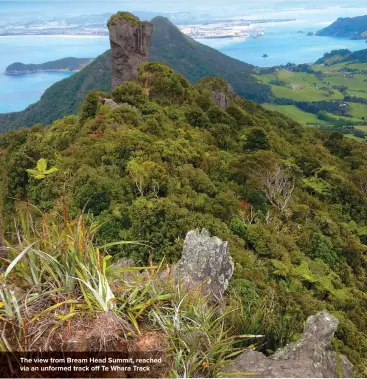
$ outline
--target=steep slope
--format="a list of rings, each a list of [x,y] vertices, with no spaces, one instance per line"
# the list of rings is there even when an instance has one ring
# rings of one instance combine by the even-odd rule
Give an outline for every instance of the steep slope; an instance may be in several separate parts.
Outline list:
[[[327,27],[321,30],[316,33],[317,36],[323,36],[344,37],[354,39],[367,39],[367,15],[363,16],[348,18],[339,18],[333,23]]]
[[[251,100],[262,102],[270,96],[268,87],[260,84],[251,76],[254,66],[229,57],[212,48],[202,44],[185,35],[166,18],[162,17],[155,17],[152,21],[154,27],[153,40],[151,50],[151,61],[161,62],[162,60],[193,83],[205,76],[217,76],[221,77],[230,83],[237,94]]]
[[[324,54],[324,56],[317,61],[316,64],[324,64],[326,65],[342,63],[367,63],[367,49],[360,50],[352,52],[346,49],[340,49],[338,50],[334,50],[328,53]]]
[[[151,50],[151,61],[165,62],[184,76],[192,83],[207,75],[219,76],[225,78],[233,87],[238,94],[247,98],[260,102],[266,101],[271,95],[269,87],[256,81],[251,75],[252,66],[227,56],[184,35],[167,19],[163,17],[157,17],[152,20],[154,28]],[[46,90],[40,100],[23,111],[5,114],[0,114],[0,131],[12,130],[31,126],[36,123],[48,124],[57,119],[76,112],[88,91],[94,89],[105,91],[110,91],[110,52],[108,51],[96,59],[84,69],[70,77],[56,83]]]
[[[193,85],[166,65],[149,63],[140,69],[136,81],[126,83],[110,95],[118,105],[100,98],[100,94],[93,91],[88,94],[81,108],[80,117],[68,116],[45,128],[37,126],[0,135],[0,224],[8,242],[19,243],[13,220],[18,200],[24,200],[33,222],[46,230],[45,223],[52,217],[63,226],[67,216],[74,217],[84,211],[86,222],[101,224],[94,239],[98,246],[107,246],[110,254],[132,259],[142,265],[148,263],[150,257],[155,262],[175,262],[181,257],[183,239],[189,230],[206,227],[210,233],[228,242],[236,266],[230,290],[242,299],[242,313],[234,311],[231,326],[239,326],[238,333],[266,335],[259,343],[263,351],[273,351],[289,342],[300,332],[307,317],[325,308],[340,321],[335,343],[338,351],[353,361],[360,375],[366,377],[367,371],[366,275],[367,231],[367,146],[345,138],[340,134],[302,127],[294,121],[276,112],[271,112],[252,102],[231,94],[225,81],[218,78],[206,78]],[[220,109],[212,99],[213,89],[229,98],[230,105],[226,110]],[[139,245],[110,244],[120,240],[145,242]],[[84,244],[76,241],[83,261]],[[57,246],[64,246],[57,233]],[[49,243],[50,249],[55,252],[55,243]],[[38,210],[48,213],[41,218]]]

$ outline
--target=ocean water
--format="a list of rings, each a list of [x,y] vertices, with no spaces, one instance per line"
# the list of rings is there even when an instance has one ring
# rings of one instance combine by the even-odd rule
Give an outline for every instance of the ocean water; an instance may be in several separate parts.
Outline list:
[[[267,67],[285,64],[289,62],[298,64],[314,62],[326,53],[336,49],[348,49],[352,51],[367,49],[367,43],[363,40],[352,40],[328,37],[324,37],[308,36],[304,31],[309,31],[308,28],[288,30],[288,28],[280,28],[267,30],[264,35],[258,38],[249,38],[245,40],[229,40],[227,41],[215,39],[211,40],[200,40],[200,42],[205,43],[232,57],[260,67]],[[264,53],[269,57],[263,58]]]
[[[335,6],[339,3],[333,0],[334,6],[324,6],[315,2],[307,7],[305,1],[299,1],[299,6],[295,8],[296,2],[290,7],[283,6],[276,9],[263,9],[253,10],[250,15],[237,18],[276,19],[294,19],[294,22],[259,24],[259,27],[265,28],[265,34],[259,38],[235,39],[209,39],[199,41],[209,45],[232,57],[257,66],[266,67],[289,63],[311,63],[322,57],[324,53],[337,49],[348,49],[352,51],[367,49],[367,43],[363,40],[353,40],[329,37],[307,36],[307,32],[315,32],[329,25],[340,17],[353,17],[367,14],[367,8],[361,0],[360,6],[352,6],[352,2],[345,1],[345,7]],[[263,54],[267,54],[268,58],[263,58]]]
[[[258,66],[270,66],[291,63],[303,63],[315,61],[325,53],[335,49],[347,48],[354,51],[367,48],[365,41],[356,41],[324,37],[307,37],[306,32],[311,31],[315,32],[340,17],[367,14],[367,7],[356,6],[352,7],[324,6],[318,1],[304,2],[298,2],[302,7],[280,5],[271,7],[271,0],[267,3],[267,8],[262,9],[253,4],[253,8],[244,7],[242,0],[231,1],[222,16],[246,19],[295,18],[294,22],[284,23],[262,24],[266,28],[265,35],[259,38],[237,39],[207,39],[200,41],[213,47],[230,56]],[[44,91],[55,82],[73,74],[70,73],[42,73],[23,75],[4,75],[5,68],[13,62],[40,63],[66,57],[96,57],[109,48],[108,37],[26,36],[19,37],[0,37],[0,113],[18,111],[39,100]],[[98,3],[94,2],[66,1],[62,2],[54,1],[41,2],[29,0],[30,1],[0,1],[0,25],[10,19],[23,21],[27,19],[76,15],[111,12],[123,9],[131,10],[136,9],[136,4],[126,1]],[[182,2],[168,1],[153,2],[146,0],[142,0],[139,4],[139,9],[154,10],[158,12],[160,3],[163,11],[184,10]],[[220,6],[212,7],[212,13],[221,14]],[[269,58],[262,58],[262,54],[267,54]]]
[[[5,75],[4,72],[7,66],[13,62],[34,63],[43,63],[52,60],[68,57],[81,57],[92,58],[97,56],[105,51],[109,48],[109,42],[107,37],[74,37],[28,36],[21,36],[19,37],[0,37],[0,113],[4,113],[18,111],[24,109],[29,105],[39,100],[44,91],[52,84],[73,74],[71,73],[40,73],[21,75]]]

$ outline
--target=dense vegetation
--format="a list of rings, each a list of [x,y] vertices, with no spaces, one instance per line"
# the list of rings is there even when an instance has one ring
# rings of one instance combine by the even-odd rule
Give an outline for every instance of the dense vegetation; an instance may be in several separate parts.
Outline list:
[[[226,300],[226,304],[213,304],[200,287],[189,290],[184,286],[176,286],[169,275],[163,280],[164,271],[163,261],[156,265],[152,261],[148,267],[132,267],[129,261],[112,259],[108,252],[108,246],[97,247],[94,238],[98,225],[85,219],[83,215],[71,221],[66,217],[57,224],[51,215],[41,214],[27,203],[17,203],[17,223],[18,242],[7,247],[8,266],[4,273],[0,270],[0,354],[6,359],[13,356],[1,354],[7,352],[21,351],[25,354],[37,351],[84,351],[92,357],[96,354],[120,357],[138,356],[163,359],[163,364],[151,366],[149,377],[219,377],[222,370],[242,349],[235,346],[249,340],[248,336],[238,336],[239,326],[245,321],[246,317],[238,297],[231,295]],[[23,376],[15,359],[12,365],[3,364],[2,375],[12,377]],[[35,215],[43,219],[42,225],[33,221]],[[142,377],[140,372],[130,377]]]
[[[254,66],[233,58],[227,56],[214,49],[200,43],[185,35],[166,18],[162,17],[155,17],[152,21],[154,28],[151,50],[151,60],[155,62],[164,62],[182,75],[191,82],[195,83],[202,78],[206,76],[217,76],[222,78],[229,82],[237,94],[251,100],[258,102],[263,102],[268,100],[271,96],[270,87],[259,82],[250,74],[253,72]]]
[[[323,64],[327,65],[347,62],[350,63],[367,63],[367,49],[352,52],[347,49],[340,49],[338,50],[334,50],[328,53],[325,53],[324,56],[317,61],[316,64]]]
[[[269,86],[259,83],[251,75],[253,66],[227,56],[209,47],[199,43],[181,33],[169,20],[163,17],[157,17],[152,20],[154,27],[151,50],[151,61],[167,63],[193,83],[208,75],[223,77],[230,83],[238,94],[252,100],[260,102],[267,101],[271,95]],[[13,130],[39,123],[46,125],[60,118],[77,112],[86,94],[93,89],[104,91],[110,91],[111,86],[110,69],[110,55],[109,51],[97,58],[84,69],[70,77],[56,83],[46,90],[40,101],[30,106],[24,111],[5,114],[0,114],[0,131]]]
[[[16,62],[8,66],[5,71],[7,74],[23,72],[31,72],[44,71],[51,70],[49,71],[61,70],[65,70],[72,71],[79,70],[87,65],[91,60],[91,58],[81,58],[67,57],[69,58],[58,59],[60,60],[51,61],[40,64],[27,64]]]
[[[224,80],[217,78],[204,78],[193,85],[166,65],[150,63],[142,67],[136,81],[125,83],[109,95],[93,91],[88,94],[78,116],[68,116],[46,128],[36,125],[31,128],[0,135],[0,193],[1,229],[7,241],[15,246],[18,253],[26,248],[19,243],[33,243],[32,237],[18,238],[13,220],[19,201],[28,202],[44,213],[32,212],[32,227],[22,224],[28,231],[37,230],[47,240],[37,251],[48,249],[47,237],[84,211],[83,222],[100,225],[93,239],[96,246],[105,246],[114,263],[121,257],[133,259],[138,265],[161,261],[174,262],[179,259],[185,234],[191,229],[205,227],[214,235],[229,241],[230,250],[235,262],[235,272],[229,293],[241,299],[242,317],[236,332],[265,335],[257,347],[268,353],[298,337],[306,317],[326,308],[340,320],[334,346],[355,364],[357,375],[367,376],[366,276],[367,228],[367,145],[344,138],[342,134],[303,127],[291,119],[232,94]],[[79,242],[78,233],[68,229],[69,237],[60,232],[60,243],[49,243],[62,249],[57,259],[65,259],[65,237],[70,254],[88,254]],[[224,111],[212,103],[211,90],[219,91],[231,98],[231,106]],[[115,109],[99,101],[100,96],[113,98],[120,105]],[[17,268],[27,271],[30,286],[35,276],[27,270],[27,260]],[[143,242],[139,245],[110,243],[121,240]],[[47,266],[37,265],[46,268],[42,272],[51,283]],[[7,258],[0,258],[1,265],[8,266]],[[90,269],[79,269],[80,275],[88,273]],[[211,357],[221,358],[216,351]],[[57,226],[49,226],[51,218]],[[196,371],[198,376],[209,374]],[[20,279],[14,275],[13,283]]]
[[[321,36],[345,37],[353,39],[367,39],[367,16],[359,16],[356,17],[339,18],[333,23],[327,27],[317,32],[316,35]]]
[[[110,17],[110,18],[107,24],[108,27],[115,24],[119,21],[126,21],[130,23],[131,24],[136,24],[141,25],[142,23],[139,18],[132,14],[128,12],[117,12],[117,13]]]

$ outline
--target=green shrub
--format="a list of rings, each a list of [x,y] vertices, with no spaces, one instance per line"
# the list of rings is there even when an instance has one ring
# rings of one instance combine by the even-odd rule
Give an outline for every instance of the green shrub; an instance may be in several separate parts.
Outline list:
[[[112,97],[114,101],[120,104],[125,103],[138,107],[144,105],[148,101],[148,97],[143,94],[143,89],[138,83],[134,82],[126,82],[114,89],[112,93]]]
[[[331,267],[335,266],[339,262],[339,258],[331,241],[320,233],[314,233],[311,239],[310,256],[315,259],[320,259]]]
[[[246,139],[244,145],[244,150],[246,151],[267,150],[271,147],[270,146],[268,138],[266,132],[261,128],[254,128],[250,130],[250,132],[246,135]]]

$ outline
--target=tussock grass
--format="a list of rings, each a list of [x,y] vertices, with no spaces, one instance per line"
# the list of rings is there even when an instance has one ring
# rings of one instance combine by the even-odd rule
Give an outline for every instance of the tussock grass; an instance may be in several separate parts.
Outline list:
[[[75,220],[40,213],[37,209],[26,203],[19,203],[16,219],[16,234],[11,242],[7,242],[7,254],[1,264],[5,269],[0,274],[0,351],[123,351],[130,343],[147,348],[147,332],[153,332],[162,340],[163,352],[170,364],[165,374],[175,377],[217,376],[226,364],[243,350],[236,348],[236,342],[249,336],[240,336],[229,326],[233,312],[239,312],[242,308],[240,304],[214,304],[208,296],[200,293],[200,287],[190,291],[181,285],[173,283],[168,265],[164,276],[164,261],[157,265],[152,262],[146,267],[129,267],[114,259],[108,252],[109,247],[118,244],[133,244],[138,242],[124,241],[98,247],[94,239],[98,226],[88,222],[88,217],[82,214]]]

